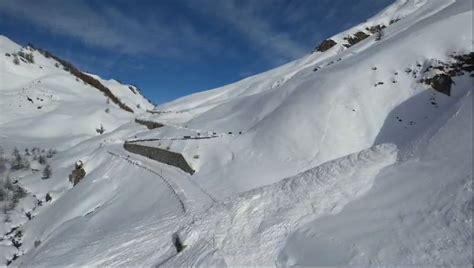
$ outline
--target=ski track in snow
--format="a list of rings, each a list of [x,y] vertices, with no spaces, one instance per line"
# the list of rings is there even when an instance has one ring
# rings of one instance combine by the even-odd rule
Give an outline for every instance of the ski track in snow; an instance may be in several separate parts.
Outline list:
[[[141,164],[137,161],[132,160],[128,157],[124,156],[108,151],[109,154],[124,160],[133,165],[141,168],[151,173],[152,173],[163,180],[169,189],[175,197],[177,201],[180,205],[180,207],[183,213],[187,212],[185,204],[186,197],[184,196],[184,192],[182,189],[178,189],[178,185],[173,185],[170,181],[163,176],[157,172],[148,167]],[[183,193],[183,197],[179,197],[181,196],[177,193]]]

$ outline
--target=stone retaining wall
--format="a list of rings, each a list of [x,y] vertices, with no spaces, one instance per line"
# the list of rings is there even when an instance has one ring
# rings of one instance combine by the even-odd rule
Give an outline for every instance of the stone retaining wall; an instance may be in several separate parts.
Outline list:
[[[132,153],[138,154],[162,163],[177,167],[186,172],[192,175],[196,172],[191,168],[185,159],[182,154],[177,153],[154,147],[147,146],[133,143],[129,143],[125,142],[124,145],[124,149]]]

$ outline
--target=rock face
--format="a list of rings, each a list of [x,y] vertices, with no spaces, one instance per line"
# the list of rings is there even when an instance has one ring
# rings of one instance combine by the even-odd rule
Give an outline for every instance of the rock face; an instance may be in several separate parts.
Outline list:
[[[452,95],[451,94],[451,85],[454,83],[451,77],[445,74],[440,74],[436,75],[432,78],[430,83],[431,87],[441,93],[445,94],[448,96]]]
[[[132,153],[138,154],[157,161],[163,163],[180,168],[182,170],[192,175],[196,172],[191,168],[185,159],[181,154],[154,147],[147,146],[128,142],[124,143],[124,149]]]
[[[321,52],[327,51],[328,50],[337,44],[334,40],[330,39],[325,39],[316,49],[316,51]]]
[[[165,125],[156,122],[143,120],[141,119],[135,119],[135,122],[139,124],[145,125],[148,129],[153,129],[162,127]]]
[[[74,186],[85,177],[86,173],[83,167],[83,163],[82,161],[79,161],[75,163],[75,168],[69,176],[69,180]]]

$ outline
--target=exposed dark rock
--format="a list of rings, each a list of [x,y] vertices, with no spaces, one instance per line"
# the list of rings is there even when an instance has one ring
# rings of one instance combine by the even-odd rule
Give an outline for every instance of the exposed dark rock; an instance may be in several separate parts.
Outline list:
[[[377,25],[370,27],[366,27],[366,30],[373,34],[378,33],[376,32],[382,31],[385,27],[386,29],[386,26],[382,24],[378,25]]]
[[[454,83],[451,77],[445,74],[437,74],[432,78],[427,80],[426,82],[434,89],[441,93],[445,94],[448,96],[452,95],[451,94],[451,85]]]
[[[456,70],[461,71],[470,72],[468,73],[474,72],[474,52],[470,52],[472,53],[461,55],[452,55],[452,57],[458,62],[454,63],[451,67],[454,69],[458,69]]]
[[[396,19],[391,19],[389,23],[389,25],[390,25],[399,21],[401,19],[399,18],[394,18]]]
[[[439,73],[430,78],[425,78],[420,81],[431,86],[434,89],[441,93],[451,96],[451,87],[453,83],[454,85],[453,77],[465,75],[465,72],[470,73],[471,78],[474,71],[474,52],[468,53],[470,54],[457,55],[454,52],[451,56],[454,60],[454,62],[448,64],[441,62],[437,62],[438,66],[429,66],[427,70],[434,69],[439,71],[442,73]]]
[[[128,86],[128,88],[133,92],[131,93],[137,94],[136,90],[131,86]]]
[[[135,119],[135,122],[139,124],[144,125],[149,129],[154,129],[159,128],[164,126],[163,124],[152,121],[150,121],[139,119]]]
[[[173,233],[172,237],[172,241],[175,248],[178,253],[182,251],[185,247],[185,245],[183,245],[177,233]]]
[[[348,48],[352,46],[369,37],[369,35],[361,31],[360,31],[351,36],[344,37],[344,41],[345,40],[349,43],[343,45]]]
[[[182,170],[190,174],[194,174],[195,172],[190,166],[182,155],[178,153],[154,147],[147,146],[128,142],[124,142],[124,149],[132,153],[138,154],[157,161],[163,163],[180,168]]]
[[[325,39],[327,40],[322,41],[320,45],[316,48],[316,51],[323,52],[327,51],[328,50],[337,44],[334,40],[330,39]]]
[[[13,237],[12,237],[10,241],[11,241],[13,246],[18,249],[20,248],[22,244],[21,240],[23,236],[23,234],[21,230],[19,231],[17,231]]]
[[[19,257],[18,256],[17,254],[14,254],[12,258],[13,259],[7,260],[7,264],[6,262],[7,266],[8,266],[15,260]]]

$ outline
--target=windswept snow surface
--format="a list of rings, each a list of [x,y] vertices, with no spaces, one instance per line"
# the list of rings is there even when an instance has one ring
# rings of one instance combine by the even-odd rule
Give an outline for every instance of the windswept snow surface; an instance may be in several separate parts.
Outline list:
[[[419,81],[433,74],[425,69],[439,61],[451,63],[454,55],[472,53],[472,0],[442,1],[399,0],[369,20],[333,37],[339,44],[324,53],[314,53],[275,69],[224,87],[192,95],[158,107],[159,113],[140,114],[138,118],[163,123],[164,127],[152,130],[131,121],[134,116],[106,103],[102,93],[81,84],[66,90],[60,85],[76,82],[69,74],[55,67],[53,62],[35,55],[35,59],[54,75],[42,77],[40,68],[22,62],[19,66],[11,64],[11,58],[2,63],[2,83],[5,72],[9,82],[1,84],[0,142],[7,147],[44,144],[61,150],[49,162],[53,168],[52,178],[43,181],[37,172],[12,173],[29,193],[42,201],[48,192],[54,199],[33,211],[33,219],[16,221],[23,234],[21,247],[14,249],[6,239],[0,243],[4,259],[19,255],[12,265],[58,266],[99,265],[155,266],[320,265],[456,265],[472,267],[473,259],[472,215],[473,211],[472,180],[472,78],[468,72],[455,77],[450,97],[440,93]],[[141,143],[181,153],[196,172],[192,176],[178,169],[125,151],[122,147],[124,140],[154,139]],[[343,48],[341,41],[347,35],[383,23],[387,25],[383,39],[376,42],[373,35],[349,48]],[[22,94],[45,91],[54,96],[43,109],[26,106],[29,102]],[[67,178],[78,160],[83,160],[86,177],[73,188]],[[143,100],[139,98],[128,101],[135,94],[126,86],[117,86],[117,93],[133,108]],[[3,37],[1,51],[16,51],[20,47]],[[21,89],[40,76],[42,82],[35,84],[32,91]],[[94,133],[100,121],[108,131],[101,136]],[[4,107],[21,99],[24,110]],[[179,253],[172,239],[177,236],[185,248]],[[17,210],[30,211],[26,200]],[[101,81],[113,90],[116,81]],[[213,137],[208,139],[185,139],[184,136]],[[110,114],[99,113],[110,106]],[[38,123],[47,121],[56,128]],[[23,132],[31,124],[33,132]],[[78,113],[91,108],[92,113]]]
[[[473,239],[472,218],[474,207],[472,177],[472,95],[464,97],[449,113],[450,117],[442,119],[443,125],[432,135],[427,135],[418,141],[428,143],[418,150],[413,158],[385,169],[376,179],[373,189],[364,197],[350,204],[339,214],[326,216],[303,225],[290,235],[278,258],[278,264],[282,266],[330,265],[466,265],[473,264]]]
[[[315,218],[320,215],[336,213],[340,211],[342,207],[364,193],[371,188],[375,175],[383,168],[394,163],[396,159],[396,149],[394,145],[387,144],[376,147],[326,163],[290,178],[285,179],[277,183],[252,190],[215,206],[202,215],[195,219],[181,231],[184,238],[184,244],[189,244],[189,249],[164,264],[171,266],[204,265],[273,265],[276,253],[282,241],[299,221],[304,221],[303,215],[310,215]]]

